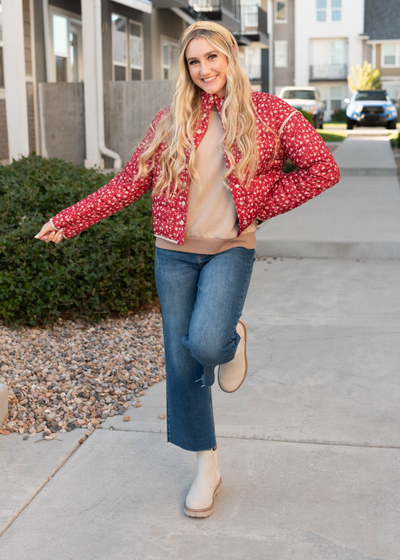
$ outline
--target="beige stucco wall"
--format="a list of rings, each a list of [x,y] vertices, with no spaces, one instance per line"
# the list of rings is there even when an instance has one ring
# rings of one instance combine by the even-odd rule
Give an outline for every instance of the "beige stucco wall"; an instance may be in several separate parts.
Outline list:
[[[400,76],[400,67],[394,68],[383,68],[381,64],[381,60],[382,46],[381,44],[377,44],[376,47],[376,67],[380,70],[382,78],[383,77],[396,77]]]

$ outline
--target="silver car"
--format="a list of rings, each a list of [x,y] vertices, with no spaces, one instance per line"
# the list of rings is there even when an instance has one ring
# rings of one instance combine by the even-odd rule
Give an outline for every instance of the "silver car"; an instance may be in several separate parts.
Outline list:
[[[279,96],[296,109],[301,109],[313,115],[314,123],[314,128],[323,128],[324,113],[325,107],[324,103],[321,98],[317,88],[309,86],[300,87],[294,86],[289,86],[281,89]]]

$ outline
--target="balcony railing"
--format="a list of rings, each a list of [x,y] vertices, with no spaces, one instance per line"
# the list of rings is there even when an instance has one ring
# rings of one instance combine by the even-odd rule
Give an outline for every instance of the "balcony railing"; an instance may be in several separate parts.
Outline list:
[[[246,35],[257,34],[261,32],[268,36],[267,23],[267,13],[263,9],[256,5],[242,5],[241,10],[241,32]]]
[[[237,18],[239,17],[239,4],[238,0],[189,0],[189,5],[199,12],[209,12],[226,10],[230,13]]]
[[[328,64],[324,65],[310,65],[310,80],[343,80],[347,78],[347,64]]]

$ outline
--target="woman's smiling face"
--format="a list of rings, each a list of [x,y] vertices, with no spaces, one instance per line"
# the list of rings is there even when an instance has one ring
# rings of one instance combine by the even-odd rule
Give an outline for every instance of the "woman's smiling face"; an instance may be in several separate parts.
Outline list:
[[[219,98],[225,96],[226,82],[226,71],[228,64],[227,57],[222,52],[215,49],[203,36],[199,38],[191,40],[187,46],[185,54],[191,78],[195,84],[208,93],[213,94],[217,94]]]

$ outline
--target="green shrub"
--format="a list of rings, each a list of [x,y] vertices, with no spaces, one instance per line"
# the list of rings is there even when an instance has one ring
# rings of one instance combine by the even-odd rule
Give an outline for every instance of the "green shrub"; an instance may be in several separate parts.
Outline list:
[[[282,171],[285,173],[289,173],[293,171],[295,171],[299,168],[294,164],[292,163],[290,159],[288,159],[285,163],[282,168]]]
[[[1,234],[0,257],[0,318],[7,324],[15,325],[22,324],[35,326],[53,322],[60,316],[76,314],[98,322],[103,316],[111,313],[124,314],[154,300],[156,293],[154,277],[154,241],[151,216],[151,191],[132,204],[74,237],[56,244],[33,238],[51,217],[85,197],[110,181],[113,175],[106,175],[53,158],[48,160],[33,153],[28,157],[24,157],[7,166],[0,165],[0,230]]]
[[[314,126],[314,116],[310,113],[301,109],[298,109],[309,122]]]
[[[331,122],[338,123],[345,123],[346,121],[346,109],[336,109],[331,115]]]

